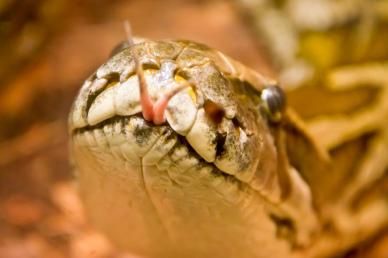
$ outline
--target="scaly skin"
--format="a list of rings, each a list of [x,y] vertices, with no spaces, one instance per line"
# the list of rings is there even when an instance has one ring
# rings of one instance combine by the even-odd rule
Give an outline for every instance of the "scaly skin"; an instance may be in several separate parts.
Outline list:
[[[326,153],[316,145],[304,128],[303,124],[290,109],[286,109],[278,122],[270,122],[259,94],[268,86],[274,83],[219,52],[194,42],[165,40],[161,41],[146,41],[124,49],[99,68],[83,85],[74,103],[70,116],[71,147],[83,201],[91,220],[119,246],[134,253],[148,257],[314,257],[324,253],[344,249],[341,244],[332,247],[326,240],[337,236],[323,227],[337,215],[330,211],[326,189],[321,186],[324,179],[331,176],[331,167]],[[220,119],[213,119],[205,103],[210,103],[222,110]],[[168,108],[154,108],[158,102]]]

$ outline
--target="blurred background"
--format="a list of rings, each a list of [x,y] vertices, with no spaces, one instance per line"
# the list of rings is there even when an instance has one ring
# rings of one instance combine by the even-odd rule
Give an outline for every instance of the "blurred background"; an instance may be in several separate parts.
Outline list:
[[[243,0],[71,0],[0,0],[0,257],[8,258],[117,257],[132,257],[115,250],[104,237],[92,229],[88,224],[74,188],[68,152],[67,116],[72,100],[85,79],[106,60],[115,45],[126,38],[123,22],[128,19],[135,35],[153,39],[175,38],[199,41],[219,50],[266,75],[278,78],[289,92],[289,103],[297,110],[310,126],[314,134],[321,135],[322,127],[317,126],[316,117],[328,116],[364,110],[365,116],[387,121],[388,112],[383,103],[387,101],[386,94],[388,46],[388,0],[343,0],[339,1],[321,0],[291,0],[287,1]],[[355,89],[327,90],[325,75],[343,66],[350,75],[365,73],[367,67],[372,81],[362,81]],[[380,233],[359,248],[347,252],[343,257],[387,257],[388,236]],[[360,131],[352,140],[352,145],[341,146],[342,142],[326,146],[334,155],[344,148],[357,149],[356,154],[361,156],[360,143],[371,139],[371,130]],[[379,124],[373,128],[372,135],[378,135],[388,129]],[[377,185],[386,192],[387,187],[386,172],[383,186]],[[379,103],[378,107],[368,108],[372,103]],[[345,180],[349,174],[336,181]]]

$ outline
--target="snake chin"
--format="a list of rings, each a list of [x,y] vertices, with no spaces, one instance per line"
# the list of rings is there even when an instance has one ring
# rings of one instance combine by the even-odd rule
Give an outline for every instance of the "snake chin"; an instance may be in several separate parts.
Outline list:
[[[184,136],[178,134],[167,124],[157,126],[144,120],[140,115],[125,117],[114,117],[95,125],[73,130],[72,136],[72,149],[77,165],[81,196],[91,220],[120,247],[152,257],[202,257],[212,252],[212,257],[217,257],[226,250],[212,244],[222,231],[223,241],[234,243],[227,252],[237,255],[242,250],[253,250],[249,241],[238,241],[239,236],[248,235],[253,238],[265,238],[267,234],[258,234],[258,232],[271,232],[270,236],[275,236],[272,219],[263,206],[269,203],[247,184],[217,168],[214,163],[208,162],[195,151]],[[180,255],[171,256],[177,249],[176,244],[179,240]],[[194,250],[192,243],[200,243]],[[224,140],[220,139],[220,146]]]

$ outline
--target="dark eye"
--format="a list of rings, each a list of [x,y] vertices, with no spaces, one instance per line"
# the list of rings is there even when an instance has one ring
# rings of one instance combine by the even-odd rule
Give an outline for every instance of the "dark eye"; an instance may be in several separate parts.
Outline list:
[[[123,41],[121,42],[115,46],[111,52],[109,57],[111,57],[117,54],[123,50],[131,46],[131,43],[127,41]]]
[[[280,120],[281,119],[281,115],[285,107],[286,103],[286,97],[283,90],[279,87],[279,86],[275,85],[273,86],[269,86],[262,91],[261,94],[261,99],[263,103],[263,107],[266,112],[268,113],[269,117],[270,120],[276,122]]]

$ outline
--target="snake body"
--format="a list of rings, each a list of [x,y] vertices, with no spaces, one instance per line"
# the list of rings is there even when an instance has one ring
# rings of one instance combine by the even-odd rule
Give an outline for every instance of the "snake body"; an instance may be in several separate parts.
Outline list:
[[[298,257],[303,247],[309,245],[313,234],[318,231],[317,211],[313,209],[312,196],[319,193],[314,187],[313,172],[300,162],[306,152],[309,158],[321,161],[319,152],[295,119],[286,111],[281,122],[272,122],[265,111],[261,94],[266,87],[274,82],[249,69],[218,51],[201,44],[188,41],[171,40],[147,41],[127,47],[112,57],[87,79],[75,100],[69,119],[72,154],[76,168],[81,195],[90,219],[119,246],[137,254],[149,257]],[[158,126],[142,116],[141,96],[135,56],[144,71],[144,76],[151,99],[155,101],[181,82],[191,85],[172,97],[165,112],[166,122]],[[292,144],[298,144],[301,151],[291,152]]]

